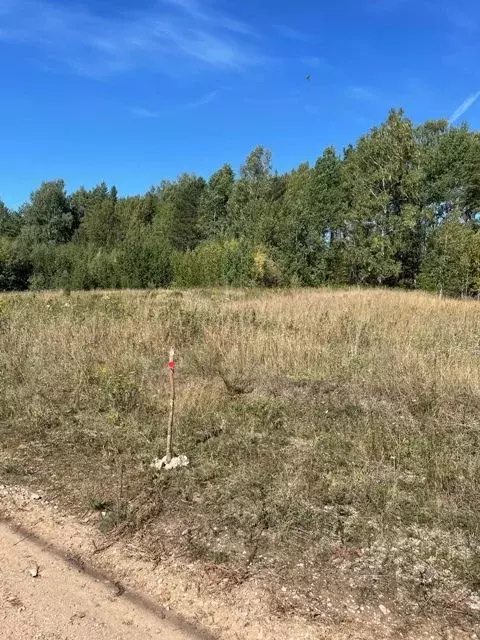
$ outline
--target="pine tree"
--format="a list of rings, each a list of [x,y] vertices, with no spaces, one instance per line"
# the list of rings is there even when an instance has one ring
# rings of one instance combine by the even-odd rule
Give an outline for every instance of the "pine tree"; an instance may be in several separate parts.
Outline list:
[[[163,203],[169,205],[164,211],[170,216],[169,225],[169,241],[174,249],[182,251],[191,250],[197,246],[201,238],[198,222],[200,202],[205,185],[204,179],[191,174],[183,174],[175,184],[169,185],[163,198]]]

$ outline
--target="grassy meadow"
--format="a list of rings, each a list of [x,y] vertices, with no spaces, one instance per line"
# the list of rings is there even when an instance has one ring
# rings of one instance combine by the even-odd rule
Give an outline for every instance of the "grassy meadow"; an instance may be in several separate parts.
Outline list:
[[[43,487],[74,512],[99,511],[100,526],[123,535],[141,534],[147,547],[161,559],[163,553],[224,567],[233,582],[255,579],[272,588],[272,604],[280,610],[317,617],[333,593],[349,594],[356,603],[387,602],[390,609],[457,617],[478,623],[480,580],[480,311],[479,302],[441,299],[426,294],[379,290],[320,290],[277,291],[224,290],[12,294],[0,296],[0,482]],[[172,472],[153,472],[149,463],[164,452],[169,396],[167,361],[170,346],[177,348],[177,407],[173,448],[190,459],[190,467]]]

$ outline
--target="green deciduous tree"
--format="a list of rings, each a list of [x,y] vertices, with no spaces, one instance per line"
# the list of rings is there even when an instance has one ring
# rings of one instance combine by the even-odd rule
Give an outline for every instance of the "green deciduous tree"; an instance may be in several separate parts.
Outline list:
[[[395,284],[399,282],[402,270],[402,256],[407,248],[406,243],[409,233],[415,230],[421,215],[421,183],[420,160],[412,123],[404,117],[402,111],[391,111],[385,123],[360,139],[356,147],[350,149],[345,158],[343,174],[347,192],[348,211],[342,232],[345,238],[351,282],[365,284]]]
[[[235,179],[233,169],[227,164],[212,175],[203,191],[199,204],[199,227],[202,237],[208,239],[218,239],[226,236],[228,232],[227,205],[233,190]]]
[[[273,199],[272,189],[275,185],[272,181],[271,158],[271,152],[258,145],[249,155],[241,168],[240,177],[234,185],[227,207],[227,227],[229,237],[236,238],[246,237],[251,238],[255,237],[256,231],[261,224],[263,218],[270,216],[269,207]]]
[[[24,229],[28,237],[36,242],[63,243],[70,241],[80,222],[79,212],[66,194],[64,180],[57,180],[43,183],[38,190],[32,193],[30,201],[23,209]]]
[[[79,238],[84,243],[99,247],[111,248],[120,242],[123,236],[123,231],[117,209],[117,191],[114,186],[110,191],[105,183],[101,183],[88,194],[86,200],[86,207],[84,215],[79,231]]]
[[[446,221],[435,229],[430,238],[429,244],[422,267],[419,280],[422,287],[443,294],[457,296],[466,296],[477,294],[480,289],[480,232],[471,224],[463,220],[460,212],[453,212]]]
[[[0,199],[0,236],[11,238],[15,238],[19,234],[23,223],[23,219],[19,215],[12,212],[6,207],[4,203]]]

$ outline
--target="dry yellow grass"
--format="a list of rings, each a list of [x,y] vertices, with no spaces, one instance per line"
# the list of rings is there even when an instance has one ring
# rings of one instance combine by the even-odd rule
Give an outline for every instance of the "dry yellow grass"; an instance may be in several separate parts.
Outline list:
[[[420,602],[438,612],[475,616],[475,592],[479,585],[480,553],[476,542],[480,521],[480,307],[477,302],[440,299],[425,294],[377,290],[255,291],[179,291],[16,294],[0,297],[1,436],[0,475],[5,481],[47,484],[74,507],[101,506],[110,512],[105,524],[127,531],[141,530],[161,542],[161,550],[228,565],[238,579],[254,575],[289,585],[285,598],[273,598],[278,605],[317,615],[326,594],[340,586],[356,600],[382,596],[416,613]],[[165,365],[172,344],[179,354],[176,448],[191,459],[190,467],[175,474],[152,474],[148,462],[164,448],[163,434],[168,405],[168,381]]]

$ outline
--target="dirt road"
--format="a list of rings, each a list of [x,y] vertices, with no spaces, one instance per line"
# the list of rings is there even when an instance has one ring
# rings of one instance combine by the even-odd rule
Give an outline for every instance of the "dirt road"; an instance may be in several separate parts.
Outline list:
[[[118,583],[112,583],[89,571],[81,562],[73,558],[64,557],[53,548],[46,548],[23,533],[0,521],[0,635],[5,640],[121,640],[125,639],[192,640],[198,637],[167,619],[162,610],[145,604],[140,598],[135,598]]]

